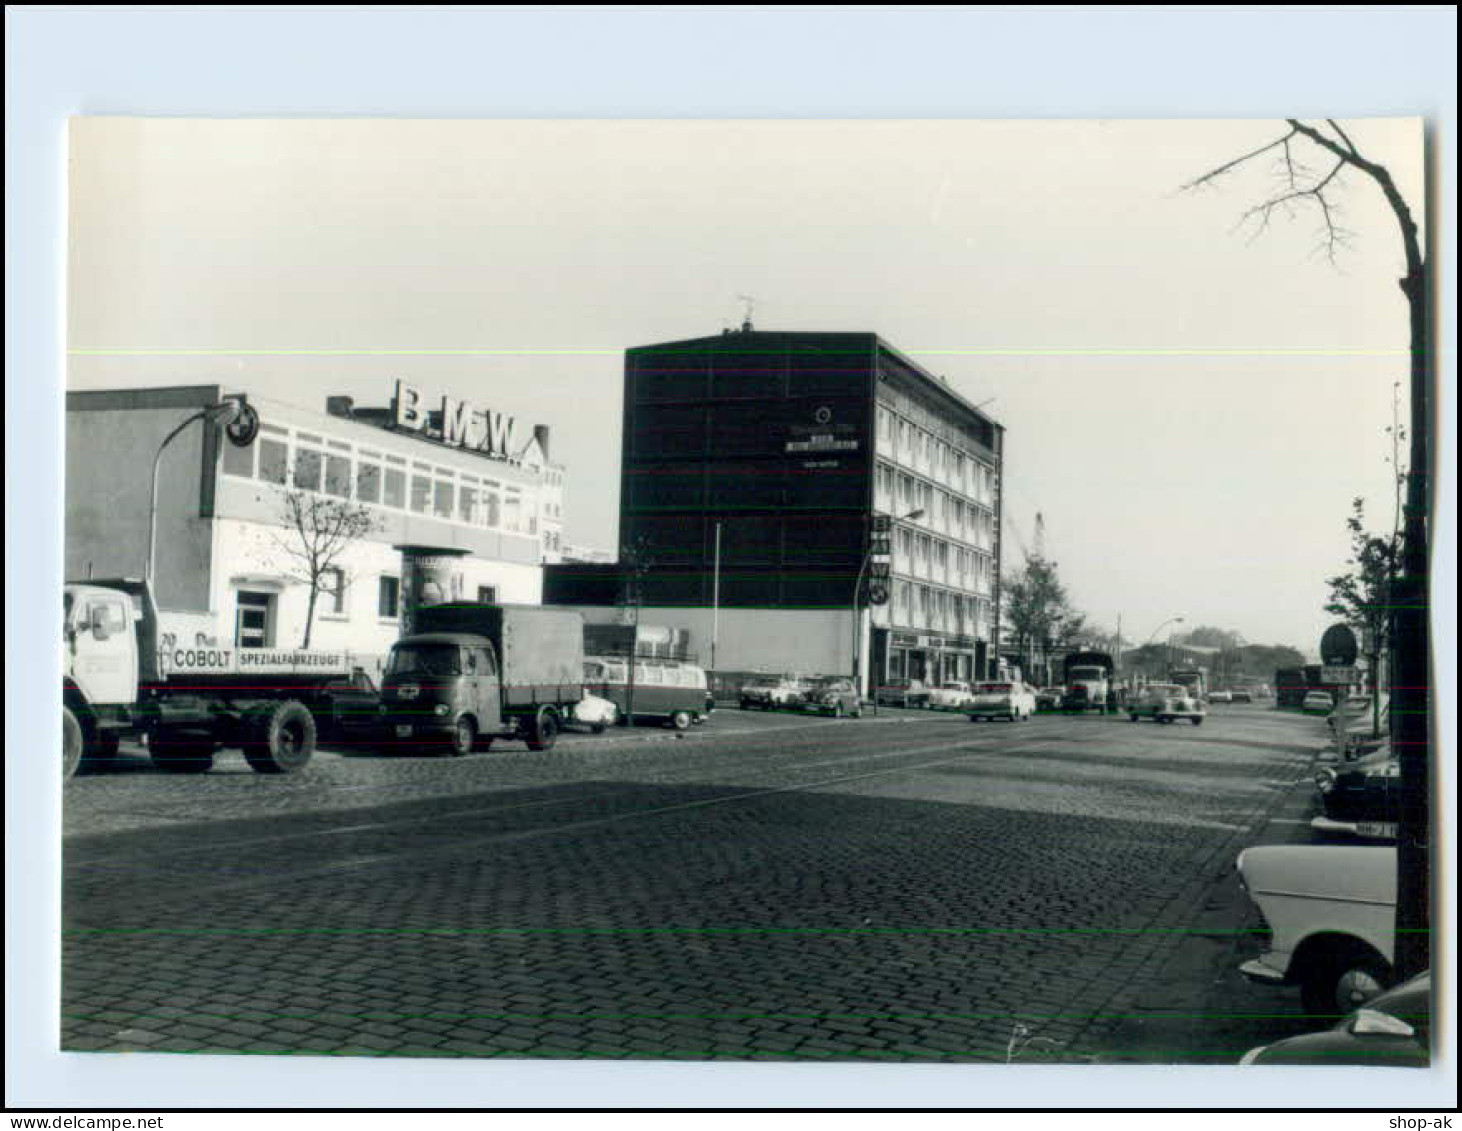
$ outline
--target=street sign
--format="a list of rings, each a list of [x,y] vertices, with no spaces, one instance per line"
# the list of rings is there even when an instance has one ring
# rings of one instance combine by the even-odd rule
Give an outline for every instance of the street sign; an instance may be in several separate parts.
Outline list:
[[[1354,666],[1344,665],[1328,665],[1322,666],[1321,677],[1321,682],[1328,685],[1348,685],[1357,682],[1357,670]]]
[[[1320,649],[1322,663],[1326,665],[1353,665],[1357,659],[1358,647],[1354,632],[1344,624],[1334,624],[1325,630],[1321,638]]]
[[[887,579],[890,575],[890,563],[886,561],[876,561],[869,564],[869,577],[876,579]]]
[[[872,515],[872,532],[876,535],[886,535],[891,529],[891,515],[881,514]]]
[[[887,585],[879,580],[869,584],[868,593],[869,604],[877,606],[885,605],[889,600],[889,591]]]
[[[885,536],[875,536],[870,541],[869,556],[887,556],[891,553],[890,540]]]

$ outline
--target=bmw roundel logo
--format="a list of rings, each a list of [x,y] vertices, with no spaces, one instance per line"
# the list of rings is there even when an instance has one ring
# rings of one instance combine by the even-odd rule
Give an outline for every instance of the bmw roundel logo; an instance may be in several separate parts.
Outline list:
[[[814,417],[817,424],[824,425],[831,421],[832,413],[831,409],[826,406],[820,406],[815,410]]]

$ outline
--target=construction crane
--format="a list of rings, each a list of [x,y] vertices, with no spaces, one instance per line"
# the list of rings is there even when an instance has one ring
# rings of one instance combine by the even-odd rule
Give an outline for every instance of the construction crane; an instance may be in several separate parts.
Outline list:
[[[1020,531],[1019,525],[1012,516],[1007,516],[1010,530],[1014,537],[1028,566],[1033,559],[1045,560],[1045,525],[1042,513],[1037,511],[1035,518],[1034,532],[1031,546],[1027,544]]]

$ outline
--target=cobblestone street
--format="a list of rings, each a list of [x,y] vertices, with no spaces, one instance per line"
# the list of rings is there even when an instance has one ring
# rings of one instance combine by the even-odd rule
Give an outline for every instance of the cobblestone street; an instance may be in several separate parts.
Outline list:
[[[547,755],[506,747],[460,760],[321,753],[303,775],[268,779],[225,757],[208,776],[161,775],[137,751],[67,784],[62,1042],[66,1049],[465,1057],[686,1058],[1093,1062],[1117,1023],[1163,990],[1155,981],[1235,859],[1307,768],[1315,724],[1258,706],[1215,710],[1204,727],[1133,725],[1122,719],[1044,717],[1013,725],[917,711],[840,721],[723,711],[686,737],[649,729],[568,738]],[[1133,1060],[1204,1059],[1157,1046],[1131,1050]],[[1208,1048],[1207,1060],[1233,1063],[1244,1048]]]

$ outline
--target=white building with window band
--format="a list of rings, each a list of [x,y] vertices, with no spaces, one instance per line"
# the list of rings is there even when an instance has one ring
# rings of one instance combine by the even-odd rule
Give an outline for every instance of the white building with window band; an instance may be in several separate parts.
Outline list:
[[[356,409],[348,397],[330,397],[324,414],[242,391],[260,416],[260,432],[252,445],[239,449],[200,421],[186,428],[164,451],[159,479],[155,592],[162,609],[199,613],[199,632],[244,647],[299,646],[303,639],[309,588],[298,555],[301,537],[285,524],[287,498],[336,500],[366,509],[376,529],[347,546],[317,597],[310,645],[380,658],[400,633],[404,582],[411,584],[413,562],[449,561],[444,599],[540,603],[543,565],[561,558],[564,469],[548,461],[548,428],[519,429],[507,415],[480,411],[444,396],[433,411],[416,388],[398,381],[389,408]],[[66,578],[142,576],[146,571],[152,459],[165,436],[190,415],[242,390],[205,385],[67,393]]]

